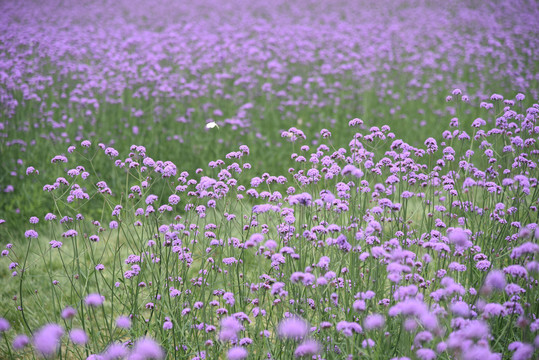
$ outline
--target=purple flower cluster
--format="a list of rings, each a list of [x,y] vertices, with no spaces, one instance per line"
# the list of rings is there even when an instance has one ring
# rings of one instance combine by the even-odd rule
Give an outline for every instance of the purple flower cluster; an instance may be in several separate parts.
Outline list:
[[[159,1],[150,8],[137,1],[114,1],[106,11],[93,2],[55,9],[52,4],[0,4],[0,98],[3,102],[0,123],[2,214],[0,234],[11,242],[0,252],[15,292],[6,307],[11,323],[0,317],[0,333],[6,340],[5,352],[31,350],[45,358],[66,354],[93,359],[162,359],[168,356],[193,359],[300,358],[492,358],[535,359],[539,354],[537,306],[539,262],[538,175],[539,106],[535,56],[539,43],[534,26],[539,10],[532,2],[428,5],[384,0],[377,6],[342,1],[298,3],[237,0],[234,4],[207,0],[197,3]],[[44,315],[43,300],[62,312]],[[499,88],[519,90],[503,95],[490,91]],[[37,277],[50,276],[51,280],[34,285]]]
[[[145,176],[128,187],[131,195],[121,204],[111,205],[110,217],[97,221],[80,212],[59,216],[49,212],[43,225],[36,216],[29,221],[36,229],[25,230],[25,237],[37,240],[55,224],[65,227],[55,234],[70,240],[69,247],[54,239],[48,244],[62,255],[74,250],[73,241],[89,250],[91,279],[113,275],[123,280],[114,284],[116,294],[106,297],[115,303],[120,295],[139,303],[131,315],[117,317],[116,326],[119,333],[140,328],[145,313],[158,318],[163,336],[178,336],[185,345],[193,339],[181,330],[187,327],[204,339],[205,352],[199,352],[199,358],[225,347],[229,359],[245,359],[253,348],[261,347],[276,357],[277,351],[262,340],[268,338],[287,345],[295,358],[346,352],[345,342],[358,342],[362,354],[398,346],[391,334],[403,330],[413,335],[408,346],[399,350],[421,359],[431,359],[445,353],[456,358],[468,354],[497,358],[505,351],[512,351],[515,358],[530,359],[536,354],[535,345],[525,341],[489,343],[490,338],[503,335],[506,328],[494,324],[501,318],[522,329],[530,340],[539,327],[527,294],[536,292],[536,275],[539,271],[538,225],[524,215],[538,212],[533,196],[538,183],[534,173],[533,148],[523,144],[538,135],[536,105],[523,111],[509,107],[495,122],[482,125],[469,140],[471,146],[457,150],[446,142],[428,139],[421,148],[387,136],[389,149],[384,153],[366,150],[369,141],[362,133],[361,123],[348,148],[332,150],[326,145],[300,147],[309,160],[298,162],[299,154],[290,160],[298,164],[285,175],[255,174],[241,183],[248,169],[236,174],[225,169],[238,157],[213,162],[203,178],[193,177],[185,170],[176,180],[163,175],[164,168],[179,169],[170,162],[150,159],[141,146],[133,145],[128,159],[146,164]],[[40,355],[51,356],[57,353],[64,333],[76,346],[91,345],[90,333],[77,327],[65,329],[51,323],[35,333],[31,342]],[[103,356],[129,356],[133,358],[163,358],[163,348],[145,337],[130,347],[116,343],[122,338],[112,338]],[[521,121],[518,134],[522,147],[499,157],[508,167],[493,168],[489,151],[470,153],[478,148],[495,149],[496,137],[503,136],[514,142],[515,125],[509,127],[506,122],[518,117]],[[90,293],[83,298],[87,308],[65,307],[60,317],[72,323],[85,312],[108,311],[109,305],[101,293]],[[26,260],[15,255],[10,243],[2,255],[10,259],[9,270],[27,269]],[[115,199],[101,189],[110,187],[102,180],[87,195]],[[111,252],[111,259],[125,258],[121,266],[108,263],[107,257],[94,257],[97,250]],[[31,340],[22,334],[12,341],[13,349],[23,349]],[[68,204],[74,190],[50,192]],[[165,181],[170,194],[154,195],[151,191]],[[137,228],[147,229],[150,239],[141,242]],[[109,158],[116,153],[106,147],[97,151]],[[296,128],[290,130],[299,143],[303,134]],[[390,132],[388,125],[381,130],[369,129],[367,133]],[[117,253],[115,249],[124,241],[129,245]],[[9,323],[3,322],[2,332],[10,332]],[[525,158],[525,165],[512,166]],[[331,138],[324,128],[322,138]],[[120,152],[107,162],[121,158]],[[251,155],[240,150],[242,158]],[[100,224],[109,221],[108,230]],[[88,235],[88,229],[101,235]],[[77,273],[73,281],[81,281]]]

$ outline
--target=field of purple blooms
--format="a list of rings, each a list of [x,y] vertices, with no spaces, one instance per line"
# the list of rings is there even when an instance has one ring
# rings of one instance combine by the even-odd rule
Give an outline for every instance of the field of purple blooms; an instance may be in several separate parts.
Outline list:
[[[539,156],[538,4],[532,0],[439,2],[426,0],[334,1],[312,0],[155,1],[37,1],[0,2],[0,359],[229,359],[388,359],[531,360],[539,358],[539,197],[537,164]]]

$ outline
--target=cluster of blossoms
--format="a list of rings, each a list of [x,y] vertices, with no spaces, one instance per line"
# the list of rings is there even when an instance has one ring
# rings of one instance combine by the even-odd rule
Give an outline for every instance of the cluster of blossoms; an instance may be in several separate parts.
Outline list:
[[[438,133],[445,98],[452,108],[451,131],[461,122],[455,102],[470,103],[470,96],[484,100],[481,109],[501,111],[502,101],[517,106],[527,99],[521,92],[512,100],[489,92],[494,88],[517,89],[536,99],[538,91],[534,51],[539,45],[534,25],[539,9],[533,1],[519,0],[503,4],[487,1],[472,5],[465,1],[455,4],[444,3],[433,6],[401,0],[381,0],[380,6],[368,7],[359,2],[311,0],[310,6],[278,0],[269,6],[264,0],[235,0],[233,5],[213,0],[203,0],[200,6],[161,0],[149,6],[140,0],[130,1],[121,0],[111,3],[105,15],[100,3],[90,2],[71,7],[57,6],[56,2],[0,4],[0,98],[3,106],[0,127],[3,161],[0,165],[6,176],[0,177],[0,191],[15,203],[20,212],[32,214],[40,205],[26,202],[24,184],[41,178],[40,167],[45,161],[66,167],[68,155],[91,146],[87,138],[97,138],[108,157],[118,162],[117,145],[130,138],[148,147],[137,153],[174,154],[171,160],[192,171],[219,154],[238,159],[249,154],[243,150],[230,151],[231,147],[250,138],[251,152],[272,170],[279,166],[281,156],[267,156],[268,151],[280,152],[286,142],[309,138],[313,141],[348,139],[345,119],[359,113],[379,126],[364,138],[368,141],[392,137],[380,120],[389,121],[399,136],[413,136],[419,132]],[[42,148],[61,143],[66,152],[44,159]],[[90,167],[72,167],[66,177],[89,176]],[[171,164],[161,164],[159,172],[166,177],[175,177],[177,169]],[[88,199],[83,189],[73,189],[73,202]],[[61,179],[44,185],[49,192],[65,184]],[[144,167],[145,163],[135,160],[122,164],[128,168]],[[464,86],[468,94],[457,88],[445,97],[448,84]],[[484,119],[472,120],[475,129],[484,125]],[[185,149],[192,149],[197,156],[185,156]],[[399,9],[398,13],[385,11],[386,7]],[[158,135],[160,141],[145,141]],[[239,166],[227,171],[243,171]]]
[[[62,326],[55,323],[50,323],[43,326],[33,333],[31,338],[23,334],[15,336],[12,343],[12,348],[18,352],[22,352],[29,348],[33,348],[36,355],[40,358],[53,358],[60,353],[60,349],[63,339],[82,349],[88,344],[89,338],[85,330],[78,328],[71,328],[67,333]],[[165,358],[165,354],[162,348],[152,339],[148,337],[141,337],[134,342],[112,343],[100,354],[92,354],[87,357],[88,360],[108,360],[124,358],[142,360],[160,360]],[[61,313],[61,318],[65,321],[69,321],[77,315],[77,311],[71,307],[67,307]],[[11,328],[9,323],[5,318],[0,318],[0,333],[4,334]],[[116,328],[129,328],[129,319],[125,320],[121,316],[117,321]],[[97,306],[88,302],[89,295],[86,302],[90,306]]]
[[[0,358],[157,359],[356,359],[498,359],[531,360],[539,357],[539,262],[538,187],[539,93],[536,58],[538,5],[533,1],[420,2],[404,0],[377,0],[376,6],[347,0],[294,2],[284,0],[168,1],[119,0],[111,2],[82,2],[66,7],[52,2],[0,2],[0,210],[2,285],[0,329]],[[516,90],[508,94],[491,93],[498,88]]]
[[[306,145],[289,159],[293,166],[286,175],[257,174],[241,179],[254,170],[245,164],[250,148],[242,144],[237,156],[214,161],[193,176],[170,162],[152,159],[142,145],[132,145],[126,158],[109,146],[95,146],[86,141],[79,159],[76,150],[67,157],[67,162],[107,157],[123,177],[124,190],[99,178],[98,173],[71,176],[61,188],[50,190],[57,212],[31,217],[22,244],[8,244],[1,256],[11,260],[12,279],[25,289],[27,273],[33,272],[25,254],[39,255],[44,265],[51,270],[50,257],[60,257],[63,266],[51,272],[55,302],[66,307],[60,318],[71,320],[67,329],[50,323],[39,331],[13,338],[10,347],[22,352],[30,342],[39,354],[56,354],[62,341],[90,349],[98,356],[149,352],[145,358],[161,358],[165,352],[192,359],[214,358],[225,352],[229,359],[246,359],[252,352],[267,354],[267,358],[352,358],[358,354],[431,359],[441,355],[471,360],[480,357],[499,359],[503,353],[511,352],[514,359],[533,359],[539,346],[536,298],[539,267],[539,238],[536,164],[539,105],[522,110],[507,104],[501,117],[487,109],[484,122],[465,139],[452,141],[468,130],[456,125],[457,133],[443,134],[443,140],[427,139],[422,146],[413,146],[390,135],[384,139],[367,137],[382,130],[364,127],[359,118],[350,122],[351,129],[358,129],[348,147],[332,150],[324,143],[312,149]],[[74,209],[71,205],[73,189],[82,189],[95,201],[100,198],[109,212],[94,221],[89,201]],[[26,332],[33,331],[26,314],[39,298],[39,292],[16,295],[15,306]],[[94,325],[107,330],[109,338],[104,344],[91,337]],[[65,241],[50,240],[48,248],[30,246],[41,242],[43,237]],[[88,268],[64,261],[68,258],[83,259]],[[159,346],[149,339],[135,340],[149,331]],[[387,144],[385,153],[372,149]],[[143,165],[131,168],[124,165],[135,162]],[[511,143],[511,152],[499,150]],[[384,126],[383,133],[390,134],[390,126]],[[77,167],[94,168],[90,162]],[[303,140],[297,136],[294,146]]]

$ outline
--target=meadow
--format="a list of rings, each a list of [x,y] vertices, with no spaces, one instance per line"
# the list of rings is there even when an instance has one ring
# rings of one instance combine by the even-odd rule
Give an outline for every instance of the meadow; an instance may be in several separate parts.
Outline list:
[[[539,199],[537,163],[539,156],[538,4],[534,1],[330,1],[314,0],[282,1],[80,1],[0,1],[0,359],[232,359],[395,359],[528,360],[539,358]]]

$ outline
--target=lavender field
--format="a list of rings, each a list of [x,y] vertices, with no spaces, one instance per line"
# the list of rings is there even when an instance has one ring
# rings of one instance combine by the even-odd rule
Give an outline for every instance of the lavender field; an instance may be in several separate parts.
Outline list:
[[[389,359],[530,360],[539,359],[539,191],[538,187],[539,131],[539,5],[536,1],[322,0],[79,1],[0,1],[0,359],[194,359]]]

